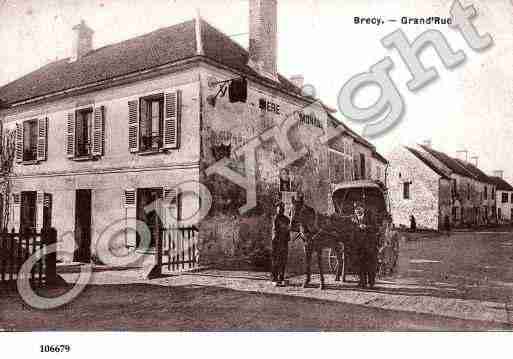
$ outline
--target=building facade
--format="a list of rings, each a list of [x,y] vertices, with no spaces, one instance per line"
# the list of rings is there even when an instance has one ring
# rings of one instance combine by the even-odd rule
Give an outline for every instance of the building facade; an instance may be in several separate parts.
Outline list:
[[[497,217],[499,223],[510,223],[513,219],[513,186],[503,179],[503,171],[499,170],[494,172],[494,176],[491,177],[495,184],[496,188],[496,195]]]
[[[331,190],[336,183],[365,178],[383,179],[382,165],[386,161],[373,146],[333,117],[332,111],[316,99],[302,94],[301,84],[290,82],[276,71],[276,45],[276,1],[252,1],[250,5],[250,47],[248,52],[222,33],[200,18],[98,49],[92,49],[93,31],[83,22],[73,28],[75,39],[73,56],[48,65],[1,88],[0,97],[7,106],[0,111],[4,132],[13,131],[16,137],[16,160],[10,182],[9,204],[10,218],[9,229],[38,230],[47,225],[57,228],[59,235],[60,260],[89,262],[98,248],[98,240],[114,223],[129,229],[138,228],[143,221],[150,231],[152,248],[160,228],[174,226],[194,217],[205,203],[198,197],[200,184],[206,187],[212,197],[211,208],[198,225],[201,239],[200,258],[206,262],[218,262],[227,259],[244,259],[256,251],[268,250],[271,233],[271,220],[276,202],[282,200],[289,205],[291,196],[298,192],[303,193],[307,201],[320,212],[329,213],[333,211],[330,200]],[[129,248],[138,246],[139,238],[133,230],[116,231],[115,244]],[[156,212],[155,203],[163,204],[167,209],[163,216]],[[280,128],[290,120],[294,120],[283,138]],[[187,192],[180,186],[189,183]],[[337,134],[326,138],[330,130]],[[379,168],[372,162],[378,157]]]
[[[426,143],[415,147],[401,147],[393,151],[389,156],[391,171],[389,183],[392,201],[392,214],[398,225],[408,226],[411,215],[422,217],[417,222],[418,227],[432,229],[442,229],[448,226],[455,227],[465,227],[495,223],[496,219],[495,184],[493,180],[479,169],[476,164],[472,164],[465,160],[453,157],[432,148],[430,144]]]

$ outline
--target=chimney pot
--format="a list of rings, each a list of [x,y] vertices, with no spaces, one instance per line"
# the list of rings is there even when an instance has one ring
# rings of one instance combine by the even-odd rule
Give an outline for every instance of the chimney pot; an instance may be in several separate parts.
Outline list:
[[[457,158],[463,161],[468,162],[468,150],[459,150],[461,151],[457,151]]]
[[[302,75],[295,75],[291,77],[290,80],[294,85],[300,89],[302,89],[304,85],[304,76]]]
[[[249,64],[263,75],[277,81],[277,0],[249,0],[249,51],[250,59]]]
[[[471,159],[471,163],[476,167],[478,167],[478,156],[472,156]]]
[[[92,43],[94,31],[86,25],[85,21],[81,19],[81,22],[73,27],[72,29],[74,33],[73,36],[73,52],[71,57],[70,62],[76,61],[85,55],[93,49]]]
[[[496,170],[492,173],[494,173],[494,176],[501,178],[503,178],[504,171],[502,170]]]

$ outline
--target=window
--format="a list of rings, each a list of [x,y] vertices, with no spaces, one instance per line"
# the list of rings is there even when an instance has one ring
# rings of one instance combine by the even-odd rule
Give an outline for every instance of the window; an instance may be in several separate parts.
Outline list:
[[[291,191],[291,182],[288,170],[286,169],[282,169],[280,172],[280,191],[288,192]]]
[[[470,200],[471,198],[471,188],[470,184],[467,184],[467,199]]]
[[[491,193],[491,200],[494,200],[495,196],[495,190],[492,186]]]
[[[511,201],[509,202],[513,203],[513,192],[511,195]],[[513,217],[512,218],[513,220]]]
[[[134,100],[128,102],[129,144],[129,148],[130,152],[152,153],[161,152],[161,150],[174,149],[179,148],[179,139],[181,112],[181,90],[168,93],[154,94]]]
[[[92,120],[93,108],[87,108],[76,112],[76,137],[76,156],[81,157],[90,156],[92,153],[91,143],[92,135]]]
[[[37,134],[38,125],[37,120],[30,120],[23,123],[23,161],[35,161],[37,158],[37,142],[38,132]]]
[[[487,200],[488,198],[488,188],[486,185],[484,188],[484,199]]]
[[[509,196],[508,193],[503,192],[502,195],[502,203],[508,203]]]
[[[140,118],[140,129],[139,136],[140,150],[143,151],[158,150],[162,148],[162,133],[163,119],[164,99],[163,95],[159,95],[155,96],[140,99],[140,109],[141,113]]]
[[[403,185],[403,199],[410,199],[410,188],[411,182],[404,182]]]
[[[365,155],[361,153],[360,156],[360,177],[361,179],[365,179],[366,177],[366,170]]]
[[[81,108],[67,114],[66,143],[66,150],[68,158],[76,160],[93,159],[103,155],[104,143],[104,124],[105,110],[104,106]]]

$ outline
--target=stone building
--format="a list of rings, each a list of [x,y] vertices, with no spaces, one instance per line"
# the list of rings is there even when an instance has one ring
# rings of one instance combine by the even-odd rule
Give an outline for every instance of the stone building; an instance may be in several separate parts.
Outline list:
[[[410,227],[410,219],[413,215],[418,228],[433,229],[437,230],[442,227],[445,216],[451,214],[451,189],[452,183],[450,175],[435,166],[417,149],[409,147],[399,147],[387,155],[390,166],[387,183],[392,217],[395,226]]]
[[[496,170],[491,178],[494,182],[496,187],[496,195],[497,217],[499,223],[510,223],[513,219],[513,186],[503,179],[503,170]]]
[[[373,146],[335,118],[333,112],[319,101],[302,93],[301,76],[289,80],[277,73],[277,1],[250,0],[249,4],[250,24],[249,51],[200,18],[97,49],[93,48],[94,31],[83,22],[74,27],[73,56],[49,64],[0,88],[0,98],[8,106],[0,111],[3,127],[16,133],[16,161],[12,178],[11,222],[8,228],[35,229],[51,224],[59,230],[59,247],[75,254],[60,258],[65,261],[89,261],[97,248],[97,239],[111,224],[120,222],[130,229],[137,228],[137,220],[145,222],[150,229],[154,246],[154,231],[163,226],[173,226],[195,216],[203,204],[197,195],[182,190],[181,184],[189,182],[197,193],[200,182],[212,195],[212,207],[199,224],[201,242],[200,257],[208,263],[232,259],[245,260],[268,250],[271,220],[277,200],[288,200],[296,191],[304,192],[307,201],[319,211],[329,213],[331,189],[334,184],[359,178],[372,178],[373,157],[385,162]],[[148,207],[157,200],[163,201],[169,210],[169,215],[159,220]],[[136,233],[127,230],[119,234],[120,240],[129,248],[137,245]],[[293,121],[284,141],[281,129]]]
[[[468,162],[467,158],[455,158],[432,148],[429,142],[414,147],[401,147],[393,151],[388,158],[390,162],[391,174],[389,183],[392,208],[392,214],[398,225],[409,225],[409,218],[413,213],[417,221],[418,226],[433,229],[441,229],[446,222],[450,222],[451,226],[460,227],[488,224],[496,221],[495,185],[494,181],[477,167],[477,162],[473,164]]]

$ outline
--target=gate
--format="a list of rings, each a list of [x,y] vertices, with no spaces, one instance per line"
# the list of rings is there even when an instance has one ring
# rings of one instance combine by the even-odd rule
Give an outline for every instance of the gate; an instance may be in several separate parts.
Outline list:
[[[57,232],[53,229],[49,229],[40,233],[30,232],[24,233],[4,232],[0,233],[0,285],[7,285],[15,283],[18,278],[22,277],[28,277],[33,285],[41,285],[53,283],[56,277],[56,253],[47,254],[46,247],[57,242]],[[33,254],[38,250],[42,251],[44,255],[33,267],[30,273],[21,273],[20,270],[24,262]]]
[[[159,238],[157,240],[157,268],[173,272],[190,270],[196,268],[198,265],[198,248],[199,230],[195,227],[180,228],[173,227],[161,229]]]

